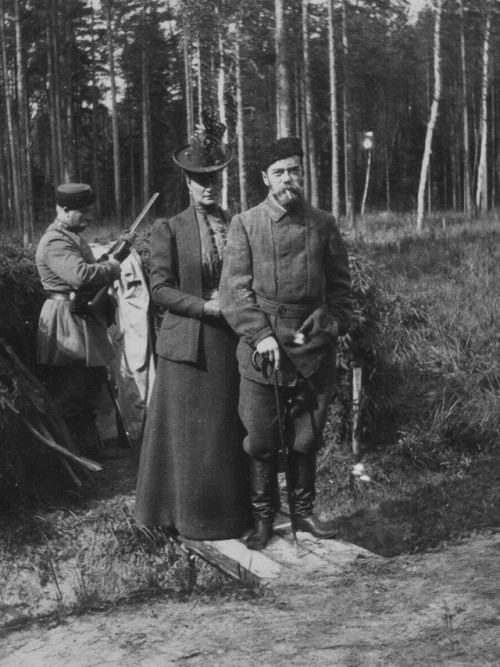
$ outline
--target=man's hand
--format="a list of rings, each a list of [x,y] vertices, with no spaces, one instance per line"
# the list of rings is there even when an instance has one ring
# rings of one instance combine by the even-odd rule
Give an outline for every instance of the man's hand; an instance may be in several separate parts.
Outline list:
[[[338,336],[338,327],[336,322],[332,315],[323,308],[318,308],[307,318],[297,332],[304,335],[305,339],[314,338],[322,334],[333,340],[335,340]]]
[[[221,312],[219,302],[217,298],[206,301],[203,305],[202,309],[203,315],[206,315],[214,317],[221,317]]]
[[[274,366],[275,370],[279,370],[280,364],[280,352],[278,343],[276,339],[272,336],[268,336],[257,344],[256,349],[260,356],[264,359],[268,359]]]
[[[121,235],[119,241],[129,243],[127,244],[132,245],[135,241],[137,237],[137,233],[136,232],[124,231]]]
[[[113,280],[119,278],[121,273],[121,267],[120,263],[117,259],[112,256],[106,260],[109,265],[110,265],[112,272],[112,276]]]

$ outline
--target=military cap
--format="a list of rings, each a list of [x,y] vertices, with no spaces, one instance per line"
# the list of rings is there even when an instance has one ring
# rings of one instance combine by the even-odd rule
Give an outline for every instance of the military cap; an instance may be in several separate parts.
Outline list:
[[[89,206],[94,203],[95,197],[90,186],[90,185],[82,183],[64,183],[66,184],[59,185],[56,191],[56,202],[59,206],[73,210],[77,210]]]
[[[266,171],[269,166],[278,161],[296,155],[301,158],[304,156],[300,139],[295,137],[285,137],[264,145],[257,151],[257,157],[258,165],[261,171]]]

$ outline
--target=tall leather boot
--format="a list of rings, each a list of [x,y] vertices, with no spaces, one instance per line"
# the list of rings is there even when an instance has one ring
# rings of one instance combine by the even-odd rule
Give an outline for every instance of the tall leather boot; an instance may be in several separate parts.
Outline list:
[[[334,537],[338,531],[330,521],[323,522],[316,517],[313,512],[315,496],[316,462],[316,455],[292,451],[290,454],[290,471],[293,499],[296,521],[296,526],[297,530],[308,532],[316,537],[326,539]]]
[[[74,417],[68,425],[72,438],[77,444],[79,453],[83,456],[96,461],[103,461],[103,445],[99,433],[93,411],[86,411]]]
[[[272,528],[275,514],[274,503],[274,493],[275,487],[274,478],[276,474],[272,458],[266,459],[258,459],[250,456],[249,474],[250,472],[250,495],[252,510],[252,514],[254,521],[254,528],[247,539],[246,544],[249,549],[258,550],[264,550],[272,536],[273,532]]]

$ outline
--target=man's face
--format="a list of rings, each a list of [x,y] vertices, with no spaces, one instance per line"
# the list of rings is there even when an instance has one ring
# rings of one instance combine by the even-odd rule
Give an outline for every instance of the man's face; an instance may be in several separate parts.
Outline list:
[[[93,205],[73,210],[67,210],[67,217],[69,225],[68,226],[74,229],[78,229],[83,230],[87,228],[93,221],[94,217],[94,209]]]
[[[302,195],[303,191],[303,173],[300,156],[291,156],[278,161],[269,166],[266,172],[262,172],[264,182],[268,187],[270,192],[276,199],[281,206],[288,208],[296,203]]]
[[[207,208],[213,206],[217,203],[220,186],[220,172],[213,172],[205,174],[194,174],[186,175],[186,179],[187,185],[193,199],[194,204],[200,206]]]

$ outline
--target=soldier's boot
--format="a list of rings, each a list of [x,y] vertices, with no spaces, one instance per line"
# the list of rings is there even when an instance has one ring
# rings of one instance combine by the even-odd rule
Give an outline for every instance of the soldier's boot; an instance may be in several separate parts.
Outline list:
[[[246,541],[247,548],[254,550],[261,550],[265,549],[273,534],[273,525],[275,514],[275,506],[276,472],[273,458],[261,459],[250,457],[249,471],[250,477],[250,498],[254,524],[253,529]]]
[[[94,412],[88,411],[71,420],[70,428],[70,432],[73,439],[77,444],[78,450],[81,455],[87,458],[97,461],[102,461],[104,457],[103,443],[100,437],[96,422]]]
[[[311,533],[315,537],[323,539],[329,539],[334,537],[338,531],[331,521],[322,521],[314,515],[315,485],[316,475],[316,455],[292,451],[290,455],[290,472],[294,510],[296,519],[296,526],[297,530]]]

